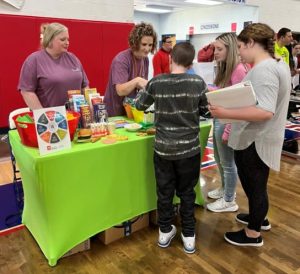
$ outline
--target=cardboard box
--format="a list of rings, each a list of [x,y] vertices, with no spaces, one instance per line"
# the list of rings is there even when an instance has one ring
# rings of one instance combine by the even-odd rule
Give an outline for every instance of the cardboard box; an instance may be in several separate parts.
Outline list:
[[[150,224],[158,225],[157,220],[158,222],[158,215],[157,210],[154,210],[149,213],[149,218]]]
[[[90,239],[87,239],[87,240],[79,244],[70,250],[63,256],[61,257],[67,257],[74,254],[84,251],[89,250],[90,248]]]
[[[134,232],[142,229],[149,226],[149,214],[147,213],[142,215],[141,215],[134,218],[122,224],[115,226],[104,231],[99,234],[99,239],[106,245],[110,244],[110,243],[129,235]]]

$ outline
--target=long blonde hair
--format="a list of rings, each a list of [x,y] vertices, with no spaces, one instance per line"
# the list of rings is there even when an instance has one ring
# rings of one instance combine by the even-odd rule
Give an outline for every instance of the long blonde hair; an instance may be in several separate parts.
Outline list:
[[[226,60],[217,62],[217,70],[216,77],[214,83],[217,86],[222,88],[228,86],[230,82],[231,76],[233,72],[236,67],[240,62],[238,51],[237,37],[235,33],[224,33],[222,34],[215,39],[219,41],[224,44],[227,50],[227,53]]]

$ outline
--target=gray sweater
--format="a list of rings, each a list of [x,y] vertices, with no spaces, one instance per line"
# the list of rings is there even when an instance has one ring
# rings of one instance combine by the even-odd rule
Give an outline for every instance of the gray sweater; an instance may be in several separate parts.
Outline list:
[[[155,144],[155,151],[163,158],[171,160],[181,159],[191,157],[200,152],[199,135],[199,116],[207,112],[207,100],[205,94],[207,91],[207,87],[203,79],[200,76],[183,73],[181,74],[162,74],[150,80],[146,86],[146,90],[139,93],[136,100],[136,108],[140,110],[144,110],[154,103],[155,111],[155,125],[156,129]]]
[[[245,121],[233,123],[229,139],[228,145],[236,150],[244,150],[254,142],[255,142],[256,151],[263,162],[272,169],[276,171],[280,171],[280,163],[282,147],[283,143],[287,112],[291,88],[291,80],[290,71],[288,65],[284,62],[282,60],[278,62],[275,60],[270,58],[263,61],[252,68],[244,79],[244,81],[250,80],[253,86],[258,102],[257,107],[270,112],[274,114],[272,119],[266,121],[256,122],[249,122]]]

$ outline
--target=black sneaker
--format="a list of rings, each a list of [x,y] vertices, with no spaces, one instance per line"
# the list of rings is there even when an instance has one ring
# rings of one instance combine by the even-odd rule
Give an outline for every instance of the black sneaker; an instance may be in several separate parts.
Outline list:
[[[231,244],[239,246],[250,246],[259,247],[263,245],[263,241],[261,236],[260,236],[256,238],[251,238],[246,235],[246,233],[244,229],[241,230],[236,232],[226,232],[224,235],[224,239]]]
[[[241,214],[237,214],[235,218],[237,222],[241,222],[240,223],[248,225],[249,221],[249,214],[239,213]],[[263,222],[261,226],[261,230],[267,231],[271,229],[271,225],[268,220],[267,217]]]

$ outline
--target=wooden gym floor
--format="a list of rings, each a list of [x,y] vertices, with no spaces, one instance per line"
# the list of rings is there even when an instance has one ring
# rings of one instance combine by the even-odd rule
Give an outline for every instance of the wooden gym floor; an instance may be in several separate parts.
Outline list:
[[[56,267],[50,267],[34,239],[26,228],[4,236],[0,236],[0,274],[40,274],[44,273],[63,274],[91,274],[107,273],[111,274],[124,273],[132,274],[139,273],[157,273],[161,274],[182,273],[300,273],[300,162],[285,158],[282,162],[281,173],[272,172],[269,181],[269,191],[270,207],[268,216],[272,226],[271,232],[261,232],[264,240],[264,246],[260,248],[236,247],[225,242],[223,238],[224,232],[232,230],[240,229],[244,226],[234,221],[235,213],[212,213],[201,207],[196,208],[197,225],[196,229],[197,237],[197,252],[192,255],[184,254],[179,234],[173,240],[169,248],[163,249],[156,245],[158,231],[157,227],[150,227],[135,233],[128,237],[106,246],[95,237],[91,239],[91,250],[76,254],[59,260]],[[204,196],[210,190],[218,186],[219,178],[216,168],[201,172]],[[11,175],[10,162],[6,161],[0,161],[0,183],[8,182]],[[237,191],[237,201],[240,207],[239,212],[247,212],[247,203],[242,189],[239,184]]]

